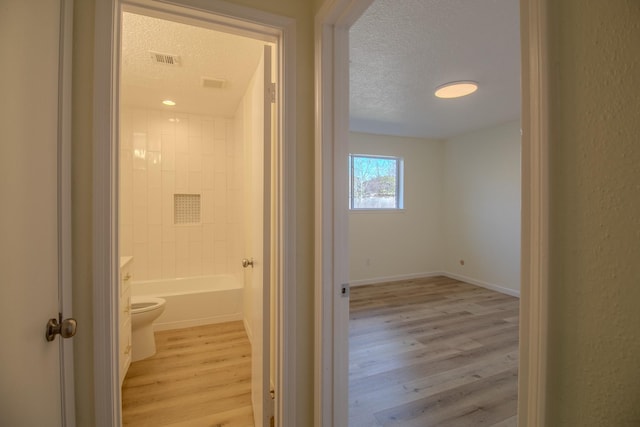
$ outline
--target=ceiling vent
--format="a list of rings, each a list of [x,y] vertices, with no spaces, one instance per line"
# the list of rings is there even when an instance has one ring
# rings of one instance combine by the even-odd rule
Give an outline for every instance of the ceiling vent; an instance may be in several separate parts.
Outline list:
[[[176,55],[157,52],[149,51],[152,61],[157,64],[173,66],[178,66],[181,64],[180,57]]]
[[[226,80],[222,79],[210,78],[206,77],[202,77],[202,86],[206,88],[220,89],[225,87],[226,85]]]

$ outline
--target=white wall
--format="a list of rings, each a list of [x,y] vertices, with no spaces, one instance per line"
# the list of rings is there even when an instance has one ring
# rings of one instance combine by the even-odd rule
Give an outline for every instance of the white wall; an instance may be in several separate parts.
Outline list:
[[[370,154],[396,156],[404,158],[404,210],[395,212],[375,211],[349,211],[350,252],[350,279],[353,284],[360,282],[411,275],[420,275],[440,270],[441,262],[441,215],[443,167],[442,162],[444,146],[443,141],[356,133],[351,133],[349,143],[350,152],[354,154]]]
[[[517,121],[443,141],[354,133],[350,134],[350,152],[360,154],[394,155],[405,158],[405,210],[401,212],[350,212],[350,280],[351,284],[372,283],[391,279],[433,274],[445,274],[516,295],[519,295],[520,252],[520,126]]]
[[[509,290],[520,291],[520,171],[521,141],[519,121],[475,132],[448,140],[445,146],[444,166],[445,178],[443,213],[444,247],[443,268],[445,272]],[[464,259],[464,265],[459,264]]]
[[[241,222],[242,200],[242,146],[234,142],[232,120],[201,115],[177,113],[124,106],[121,111],[120,167],[120,255],[133,255],[134,261],[132,267],[135,280],[166,279],[214,274],[240,274],[241,247],[243,243]],[[174,225],[173,197],[175,193],[201,194],[201,222],[193,225]]]

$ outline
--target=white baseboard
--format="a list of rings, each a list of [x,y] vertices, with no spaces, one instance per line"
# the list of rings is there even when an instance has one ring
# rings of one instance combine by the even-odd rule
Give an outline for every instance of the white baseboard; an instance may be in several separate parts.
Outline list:
[[[366,279],[354,280],[349,282],[351,287],[363,286],[396,281],[442,276],[461,281],[488,289],[508,295],[520,298],[520,291],[489,283],[469,277],[449,272],[428,272],[426,273],[418,273],[392,276]]]
[[[349,286],[353,287],[376,284],[380,283],[414,279],[439,276],[444,274],[440,272],[426,272],[424,273],[417,273],[375,278],[355,280],[349,282]]]
[[[458,280],[478,286],[498,292],[508,295],[520,298],[520,291],[489,283],[458,274],[447,272],[441,272],[442,275],[453,279]]]

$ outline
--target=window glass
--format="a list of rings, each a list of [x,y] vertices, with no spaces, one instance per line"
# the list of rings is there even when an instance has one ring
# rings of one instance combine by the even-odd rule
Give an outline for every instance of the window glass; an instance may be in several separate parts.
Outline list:
[[[388,157],[368,155],[359,155],[351,154],[349,158],[350,170],[350,209],[403,209],[402,192],[402,179],[403,159],[396,157]]]

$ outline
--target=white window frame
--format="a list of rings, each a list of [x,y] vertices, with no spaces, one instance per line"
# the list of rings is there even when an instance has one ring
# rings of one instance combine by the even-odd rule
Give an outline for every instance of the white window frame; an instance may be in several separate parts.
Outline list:
[[[362,154],[351,153],[349,156],[349,211],[398,211],[404,209],[404,158],[397,156]],[[383,207],[368,207],[362,208],[358,207],[354,207],[354,171],[355,169],[354,158],[366,158],[377,159],[394,160],[396,163],[396,174],[395,207],[391,207],[387,208]]]

